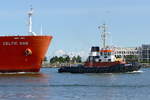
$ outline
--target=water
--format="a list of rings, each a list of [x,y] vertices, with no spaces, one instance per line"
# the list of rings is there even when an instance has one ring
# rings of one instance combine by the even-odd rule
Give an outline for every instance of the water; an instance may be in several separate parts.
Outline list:
[[[27,74],[23,73],[17,74],[0,74],[0,100],[142,100],[146,100],[150,99],[150,68],[141,69],[139,72],[128,73],[110,74],[79,74],[61,73],[57,73],[57,69],[53,68],[43,68],[40,73],[36,74]]]

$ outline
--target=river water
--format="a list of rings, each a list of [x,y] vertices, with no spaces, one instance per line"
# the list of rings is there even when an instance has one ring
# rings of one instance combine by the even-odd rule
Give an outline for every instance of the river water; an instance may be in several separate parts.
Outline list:
[[[17,74],[0,74],[0,100],[146,100],[150,99],[150,68],[141,69],[140,71],[131,73],[106,74],[88,74],[90,73],[82,74],[61,73],[57,73],[57,68],[42,68],[40,73],[34,74],[27,74],[23,73]]]

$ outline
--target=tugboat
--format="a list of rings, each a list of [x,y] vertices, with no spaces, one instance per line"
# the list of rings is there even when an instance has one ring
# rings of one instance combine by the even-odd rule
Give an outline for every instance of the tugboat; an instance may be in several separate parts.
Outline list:
[[[126,63],[124,59],[122,58],[116,58],[114,52],[115,52],[112,47],[106,46],[106,36],[108,32],[106,32],[106,24],[104,24],[98,28],[102,29],[101,36],[103,43],[103,47],[101,48],[97,46],[94,47],[94,45],[91,49],[90,55],[89,56],[87,60],[83,65],[69,66],[63,66],[59,69],[58,70],[59,73],[65,72],[76,73],[115,73],[130,72],[137,71],[139,70],[141,66],[137,63],[133,62],[135,63]]]

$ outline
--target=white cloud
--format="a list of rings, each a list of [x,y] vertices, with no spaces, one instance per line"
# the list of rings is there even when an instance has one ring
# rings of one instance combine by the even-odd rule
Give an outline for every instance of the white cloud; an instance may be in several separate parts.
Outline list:
[[[61,56],[67,53],[64,52],[66,51],[64,51],[60,49],[61,50],[58,50],[54,52],[54,56]]]
[[[78,56],[81,56],[83,61],[87,59],[89,53],[85,51],[71,52],[67,52],[63,50],[60,49],[60,50],[55,51],[53,55],[54,56],[58,56],[69,55],[71,57],[80,55]]]

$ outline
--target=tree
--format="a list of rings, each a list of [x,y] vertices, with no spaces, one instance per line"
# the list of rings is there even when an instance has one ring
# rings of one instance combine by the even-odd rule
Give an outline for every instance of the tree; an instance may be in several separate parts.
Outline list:
[[[50,60],[50,64],[51,62],[52,64],[58,62],[58,57],[56,55],[54,58],[53,56]]]
[[[82,61],[80,56],[75,57],[75,55],[72,59],[72,61],[69,56],[64,56],[66,57],[61,56],[59,57],[55,56],[51,58],[50,61],[51,64],[58,63],[70,63],[71,60],[73,64],[74,63],[77,63],[75,62],[79,63],[83,62]]]
[[[59,63],[64,63],[65,61],[63,57],[59,57],[58,60]]]
[[[77,57],[73,56],[71,61],[73,62],[71,63],[75,63],[77,59],[75,58]]]
[[[69,63],[70,61],[70,57],[68,56],[65,58],[65,62]]]
[[[138,56],[134,55],[128,55],[124,57],[127,63],[128,62],[138,62]]]
[[[82,61],[80,56],[78,55],[76,58],[76,62],[79,63],[83,62]]]
[[[46,61],[44,62],[48,61],[47,57],[45,56],[43,61]]]

